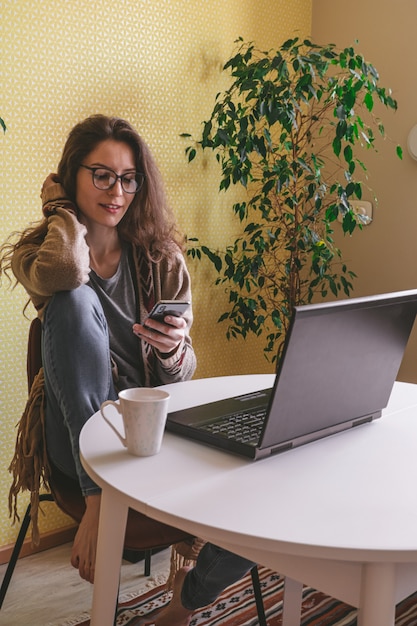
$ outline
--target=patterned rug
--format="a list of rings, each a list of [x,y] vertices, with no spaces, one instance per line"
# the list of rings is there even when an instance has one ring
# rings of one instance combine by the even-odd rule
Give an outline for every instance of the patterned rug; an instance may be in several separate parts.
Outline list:
[[[239,582],[227,589],[216,602],[195,614],[189,626],[256,626],[258,622],[250,574]],[[306,586],[303,591],[302,614],[301,626],[357,626],[357,610]],[[166,605],[170,598],[163,585],[152,589],[140,596],[125,602],[119,606],[117,626],[151,626],[159,610]],[[282,626],[282,614],[283,578],[265,568],[259,568],[261,585],[268,626]],[[417,626],[417,592],[398,605],[395,626]],[[90,621],[71,622],[76,626],[89,626]]]

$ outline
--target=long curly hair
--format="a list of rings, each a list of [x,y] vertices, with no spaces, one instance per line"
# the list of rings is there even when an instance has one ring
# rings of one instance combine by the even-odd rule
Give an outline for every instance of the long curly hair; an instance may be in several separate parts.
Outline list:
[[[121,240],[132,243],[140,248],[151,260],[158,262],[164,257],[170,257],[174,250],[183,249],[183,239],[177,230],[172,210],[168,204],[161,175],[147,144],[129,122],[120,118],[97,114],[89,117],[75,125],[70,132],[64,147],[57,171],[58,178],[63,186],[69,199],[75,204],[76,194],[76,179],[79,168],[87,156],[102,142],[110,139],[127,144],[133,151],[136,170],[145,174],[143,186],[133,199],[126,213],[117,227]],[[8,275],[11,268],[11,259],[16,248],[28,243],[41,243],[47,231],[47,218],[27,228],[22,233],[12,233],[13,243],[9,240],[0,247],[0,271]]]

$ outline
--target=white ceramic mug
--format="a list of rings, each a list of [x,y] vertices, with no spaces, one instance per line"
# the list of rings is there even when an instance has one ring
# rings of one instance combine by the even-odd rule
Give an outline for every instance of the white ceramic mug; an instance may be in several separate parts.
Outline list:
[[[110,400],[103,403],[100,410],[103,418],[113,430],[130,454],[138,456],[150,456],[158,453],[161,447],[167,415],[168,403],[170,394],[162,389],[152,388],[129,388],[118,393],[119,403]],[[124,437],[118,429],[105,414],[105,408],[111,404],[122,415],[125,435]]]

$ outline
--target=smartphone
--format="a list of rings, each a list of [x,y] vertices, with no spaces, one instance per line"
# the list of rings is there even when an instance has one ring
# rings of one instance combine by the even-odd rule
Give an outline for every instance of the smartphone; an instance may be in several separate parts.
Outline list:
[[[150,313],[148,317],[154,319],[154,320],[163,322],[166,315],[178,316],[182,316],[189,307],[190,303],[189,301],[169,300],[160,300],[153,308]]]

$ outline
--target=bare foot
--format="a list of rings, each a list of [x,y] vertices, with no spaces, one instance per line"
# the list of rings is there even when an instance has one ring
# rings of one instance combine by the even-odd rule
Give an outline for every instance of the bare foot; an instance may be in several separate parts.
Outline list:
[[[86,496],[86,510],[80,524],[75,537],[72,549],[71,558],[71,564],[78,569],[81,577],[91,583],[94,583],[96,552],[98,532],[98,526],[101,494]]]
[[[155,626],[188,626],[194,611],[185,608],[181,603],[181,593],[185,576],[192,567],[183,567],[176,574],[173,587],[173,596],[169,604],[158,616],[155,622]]]

